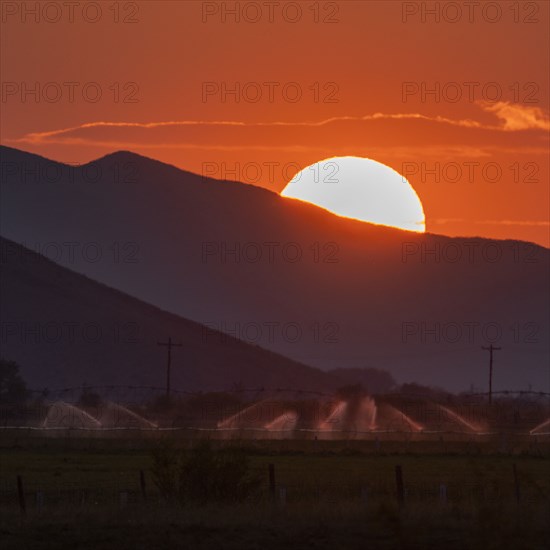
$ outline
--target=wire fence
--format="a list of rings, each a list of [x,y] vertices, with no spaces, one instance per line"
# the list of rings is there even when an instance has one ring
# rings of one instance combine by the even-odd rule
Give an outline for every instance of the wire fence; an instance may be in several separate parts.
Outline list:
[[[283,505],[294,503],[320,503],[330,504],[347,503],[366,504],[394,501],[403,505],[435,504],[446,505],[480,505],[510,503],[520,506],[549,506],[550,502],[548,487],[524,471],[514,463],[506,464],[506,469],[491,479],[475,474],[468,478],[462,474],[453,479],[453,472],[438,471],[436,476],[421,476],[413,468],[411,472],[391,459],[384,475],[350,475],[346,481],[345,475],[331,476],[329,469],[323,476],[313,476],[301,465],[291,466],[287,464],[277,465],[274,469],[276,479],[271,480],[266,467],[255,466],[250,472],[260,481],[259,491],[254,498],[259,502],[275,501]],[[125,507],[135,505],[162,505],[165,501],[149,472],[118,472],[116,483],[111,479],[95,479],[92,485],[85,478],[77,481],[57,480],[44,483],[17,476],[0,481],[0,507],[15,508],[19,507],[23,513],[29,510],[40,511],[47,508],[62,507],[75,509],[100,507],[105,505]]]
[[[152,385],[85,385],[53,389],[34,389],[29,391],[37,395],[42,395],[52,398],[62,398],[71,395],[77,398],[84,391],[98,392],[109,397],[109,392],[112,392],[111,397],[122,397],[126,392],[126,398],[130,397],[129,393],[136,392],[136,398],[141,392],[147,397],[166,394],[166,388]],[[334,392],[292,387],[267,387],[263,386],[253,387],[240,387],[236,384],[231,388],[211,388],[193,391],[175,388],[170,389],[170,394],[186,396],[200,396],[206,393],[257,394],[273,394],[284,393],[293,394],[299,397],[309,395],[329,397],[334,395]],[[524,397],[528,396],[534,399],[545,398],[550,399],[550,392],[529,390],[507,390],[491,391],[492,396],[517,396]],[[467,398],[488,398],[490,392],[464,392],[457,395]],[[394,395],[400,395],[408,397],[426,397],[426,393],[412,391],[404,393],[396,391],[390,393]],[[139,399],[131,399],[132,402],[139,402]]]

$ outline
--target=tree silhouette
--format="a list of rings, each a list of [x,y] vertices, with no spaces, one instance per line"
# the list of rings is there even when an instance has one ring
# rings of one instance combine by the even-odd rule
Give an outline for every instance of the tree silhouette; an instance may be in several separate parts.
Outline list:
[[[26,400],[28,393],[25,382],[19,373],[19,366],[16,362],[1,358],[0,361],[0,404],[12,404],[14,405],[23,403]]]

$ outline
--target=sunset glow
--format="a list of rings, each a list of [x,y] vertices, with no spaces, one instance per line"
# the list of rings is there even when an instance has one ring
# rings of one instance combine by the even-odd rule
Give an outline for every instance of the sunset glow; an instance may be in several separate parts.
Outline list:
[[[282,196],[309,202],[338,215],[363,221],[418,232],[425,232],[425,217],[421,201],[415,191],[407,180],[393,169],[372,159],[348,156],[329,158],[309,166],[300,172],[292,179],[281,193]]]
[[[0,1],[0,341],[1,472],[0,523],[4,550],[163,548],[360,549],[548,548],[550,477],[542,475],[550,455],[550,0],[129,0],[117,1]]]

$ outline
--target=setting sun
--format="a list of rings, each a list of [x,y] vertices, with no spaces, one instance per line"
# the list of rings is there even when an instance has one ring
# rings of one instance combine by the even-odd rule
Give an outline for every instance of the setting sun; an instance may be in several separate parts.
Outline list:
[[[366,158],[349,156],[329,158],[311,165],[300,171],[287,185],[281,193],[282,196],[309,202],[338,215],[363,221],[418,232],[425,232],[425,217],[421,201],[409,182],[395,170],[379,162]]]
[[[4,550],[167,548],[288,549],[305,546],[326,550],[550,548],[550,475],[550,410],[550,0],[340,0],[112,0],[106,1],[0,1],[0,412],[0,527]]]

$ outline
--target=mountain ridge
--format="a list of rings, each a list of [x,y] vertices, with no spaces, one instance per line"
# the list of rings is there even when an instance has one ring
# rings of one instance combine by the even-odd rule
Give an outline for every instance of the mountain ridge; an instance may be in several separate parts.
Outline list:
[[[488,343],[485,332],[495,324],[503,334],[495,345],[502,344],[508,350],[499,356],[501,378],[494,379],[498,388],[507,389],[531,384],[550,388],[550,378],[545,366],[548,357],[549,249],[526,241],[447,237],[430,233],[414,233],[335,216],[308,203],[286,199],[270,191],[250,185],[203,178],[143,157],[131,181],[111,185],[112,174],[104,170],[98,182],[70,181],[66,174],[53,184],[41,177],[25,182],[15,174],[2,177],[1,235],[40,251],[55,251],[47,256],[63,265],[177,315],[243,337],[248,323],[264,329],[256,344],[306,364],[328,370],[335,368],[375,367],[390,371],[400,382],[416,382],[456,389],[486,385],[486,360],[479,348]],[[429,338],[430,327],[448,328],[458,324],[462,333],[457,343],[445,334],[437,342]],[[302,335],[296,342],[282,332],[282,327],[297,326]],[[537,342],[529,342],[529,322],[538,325]],[[485,330],[468,339],[467,327],[475,323]],[[96,262],[86,256],[87,247],[102,253]],[[75,258],[69,256],[63,244],[75,242]],[[4,149],[3,159],[14,161],[21,156]],[[269,338],[268,324],[276,324],[280,332]],[[25,152],[33,168],[41,160]],[[522,372],[515,358],[522,358]]]
[[[189,390],[224,389],[239,381],[239,356],[247,369],[250,361],[257,362],[256,368],[264,373],[251,382],[259,387],[266,384],[270,387],[285,387],[297,380],[297,387],[307,386],[319,390],[333,389],[337,379],[321,371],[216,331],[147,303],[81,274],[76,273],[16,243],[0,237],[1,294],[3,307],[0,316],[2,328],[1,338],[4,357],[21,363],[23,376],[39,387],[57,387],[80,386],[84,382],[94,385],[124,383],[133,375],[139,376],[138,384],[164,385],[165,351],[156,345],[156,338],[165,339],[170,331],[157,330],[154,338],[144,334],[151,324],[146,319],[167,327],[178,327],[172,334],[175,343],[182,339],[195,349],[191,355],[200,359],[199,364],[191,367],[175,357],[172,373],[175,382]],[[39,373],[40,355],[53,353],[55,360],[64,364],[68,363],[67,355],[85,362],[86,350],[96,347],[97,359],[104,361],[113,369],[117,361],[109,358],[117,336],[123,348],[116,356],[119,361],[125,352],[131,356],[130,362],[126,361],[124,371],[119,373],[106,369],[97,378],[91,369],[79,370],[79,377],[67,372],[56,372],[52,367],[53,358],[46,359],[44,364],[50,367],[46,373]],[[232,363],[228,360],[229,375],[221,373],[215,379],[211,376],[206,384],[189,383],[189,372],[200,370],[207,360],[221,350],[224,356],[238,360]],[[80,333],[79,326],[84,327],[86,323],[103,328],[97,343],[95,334]],[[148,373],[141,367],[132,372],[132,361],[139,362],[146,361],[152,372]],[[117,334],[108,335],[109,322],[119,329]],[[112,317],[115,312],[125,312],[125,321]],[[33,292],[33,302],[23,299],[29,292]],[[80,346],[76,356],[69,348],[73,345]],[[73,331],[63,330],[68,324],[73,324]],[[178,375],[178,369],[185,370],[185,377]],[[236,379],[231,378],[231,369],[237,374]],[[137,345],[140,349],[139,354],[134,352]],[[200,378],[195,371],[194,378]]]

